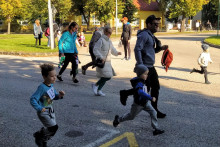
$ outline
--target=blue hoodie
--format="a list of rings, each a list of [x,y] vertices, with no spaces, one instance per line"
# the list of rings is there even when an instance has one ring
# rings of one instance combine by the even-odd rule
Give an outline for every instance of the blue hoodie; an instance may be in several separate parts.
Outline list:
[[[63,33],[58,43],[59,52],[62,53],[78,53],[75,42],[77,37],[77,32],[73,32],[72,34],[68,31],[67,31]]]

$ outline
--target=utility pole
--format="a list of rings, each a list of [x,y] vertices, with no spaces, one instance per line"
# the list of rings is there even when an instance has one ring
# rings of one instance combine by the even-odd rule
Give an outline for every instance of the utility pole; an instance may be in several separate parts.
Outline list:
[[[117,0],[116,1],[116,20],[115,18],[116,24],[116,34],[117,36],[118,24],[117,12],[118,14],[117,9]]]
[[[219,1],[218,14],[218,23],[217,36],[219,36],[219,31],[220,27],[219,29],[220,17],[220,0]]]
[[[53,18],[51,4],[51,0],[48,0],[48,7],[49,21],[50,35],[50,41],[51,49],[54,49],[54,39],[53,24]]]

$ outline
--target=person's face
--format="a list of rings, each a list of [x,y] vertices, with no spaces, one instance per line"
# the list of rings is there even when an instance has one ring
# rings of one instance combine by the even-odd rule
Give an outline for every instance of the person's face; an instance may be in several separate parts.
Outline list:
[[[106,33],[105,31],[105,34],[109,39],[112,33],[112,30],[110,28]]]
[[[148,76],[148,72],[150,71],[145,71],[140,77],[141,79],[146,80]]]
[[[75,32],[77,32],[78,28],[78,25],[74,26],[76,27],[72,27],[72,31]]]
[[[49,72],[47,77],[44,76],[43,79],[44,77],[44,82],[47,84],[51,84],[55,83],[56,79],[56,72],[57,71],[53,70]]]
[[[127,24],[127,20],[123,20],[123,24]]]
[[[153,22],[152,23],[148,23],[147,29],[148,28],[152,33],[156,33],[159,29],[160,20],[153,20]]]

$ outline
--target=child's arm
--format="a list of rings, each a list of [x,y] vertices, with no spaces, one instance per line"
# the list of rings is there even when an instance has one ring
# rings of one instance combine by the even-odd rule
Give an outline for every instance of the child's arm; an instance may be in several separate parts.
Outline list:
[[[64,99],[63,98],[63,97],[65,94],[65,92],[63,91],[59,91],[59,92],[58,94],[54,88],[55,96],[54,100]]]
[[[36,92],[32,95],[30,99],[30,103],[34,108],[36,110],[39,112],[43,111],[43,107],[40,105],[38,103],[39,100],[43,94],[44,89],[43,91],[42,87],[39,86]]]
[[[153,99],[150,95],[143,91],[143,89],[139,88],[138,91],[138,95],[142,98],[149,100],[151,100],[152,102]]]

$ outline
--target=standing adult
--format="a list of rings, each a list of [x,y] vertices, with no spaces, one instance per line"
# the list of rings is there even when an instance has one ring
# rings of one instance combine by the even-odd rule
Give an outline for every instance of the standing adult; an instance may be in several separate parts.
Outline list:
[[[65,70],[69,63],[70,61],[72,64],[72,68],[71,75],[73,75],[72,79],[74,83],[78,83],[78,79],[77,81],[76,77],[78,70],[78,52],[76,46],[75,41],[77,37],[78,24],[76,22],[72,22],[69,26],[67,31],[64,31],[58,43],[59,51],[61,54],[61,56],[65,56],[65,59],[64,64],[60,70],[58,76],[57,74],[57,78],[61,81],[63,81],[62,77],[61,76],[62,74]]]
[[[126,60],[130,60],[131,58],[130,42],[131,37],[132,33],[132,31],[130,23],[129,24],[128,19],[127,17],[123,17],[121,20],[123,24],[123,30],[121,35],[121,39],[124,47],[125,57],[124,56],[123,61],[124,59]]]
[[[50,29],[48,24],[47,23],[45,31],[45,35],[48,39],[47,47],[50,47]]]
[[[93,91],[96,96],[105,96],[105,95],[101,90],[107,81],[111,79],[115,74],[111,64],[111,54],[115,55],[116,56],[121,55],[121,52],[118,52],[114,47],[110,39],[111,33],[112,35],[112,30],[110,27],[106,26],[104,29],[104,33],[101,37],[97,42],[94,47],[93,52],[96,58],[101,59],[104,64],[104,67],[102,68],[96,67],[97,77],[100,78],[99,81],[94,84],[92,84]]]
[[[137,36],[137,40],[136,45],[134,50],[137,63],[136,62],[137,65],[142,64],[144,64],[149,70],[148,76],[146,82],[147,88],[148,86],[148,92],[150,89],[151,97],[156,97],[156,101],[154,102],[150,102],[153,104],[152,105],[157,112],[157,117],[159,118],[163,118],[167,115],[158,110],[158,105],[159,92],[160,86],[157,72],[154,66],[155,60],[155,53],[157,53],[169,47],[167,45],[161,46],[161,42],[154,36],[154,32],[155,33],[158,31],[160,22],[160,18],[156,18],[154,15],[150,15],[146,20],[146,24],[147,28],[142,31],[138,32]]]
[[[41,41],[42,35],[43,34],[42,29],[40,23],[41,22],[37,19],[35,20],[34,29],[34,37],[36,40],[35,45],[37,45],[37,41],[39,40],[39,45],[41,45]]]
[[[196,20],[196,31],[198,32],[200,24],[199,20]]]
[[[96,28],[92,36],[91,40],[89,44],[89,51],[92,61],[83,66],[82,67],[82,74],[85,75],[86,73],[87,68],[91,66],[95,66],[95,60],[96,58],[93,52],[93,48],[94,48],[96,42],[99,40],[103,33],[103,29],[102,27],[100,28]]]

